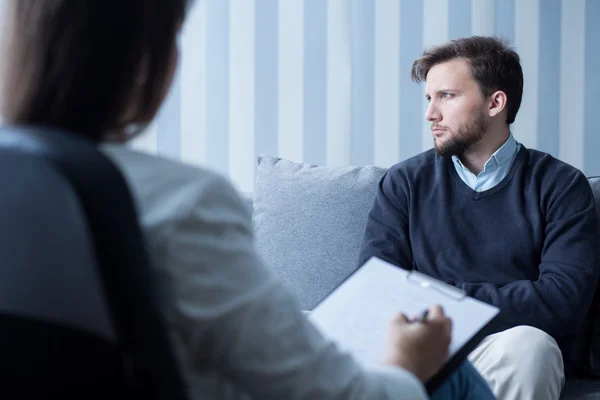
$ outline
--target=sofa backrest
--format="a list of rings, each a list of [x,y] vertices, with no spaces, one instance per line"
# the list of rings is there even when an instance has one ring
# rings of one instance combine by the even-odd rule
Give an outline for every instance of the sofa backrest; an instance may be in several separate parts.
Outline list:
[[[261,157],[258,164],[254,196],[253,222],[258,252],[267,264],[288,286],[299,298],[302,309],[310,310],[357,268],[358,254],[369,211],[376,191],[376,185],[387,169],[372,166],[354,167],[329,167],[298,163],[272,157]]]

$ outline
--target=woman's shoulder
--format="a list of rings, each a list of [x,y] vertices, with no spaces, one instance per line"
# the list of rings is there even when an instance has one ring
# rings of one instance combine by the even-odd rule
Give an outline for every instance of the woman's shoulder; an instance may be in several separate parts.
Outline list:
[[[104,145],[101,150],[115,163],[124,175],[137,202],[143,219],[150,216],[172,219],[187,214],[200,207],[206,210],[225,211],[249,215],[249,211],[247,206],[237,190],[226,177],[217,172],[207,168],[183,163],[179,161],[156,155],[144,153],[121,145]]]

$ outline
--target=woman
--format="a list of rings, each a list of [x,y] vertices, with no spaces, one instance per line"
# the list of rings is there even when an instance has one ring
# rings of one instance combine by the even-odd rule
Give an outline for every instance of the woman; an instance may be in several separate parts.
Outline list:
[[[253,247],[250,215],[229,182],[209,172],[156,157],[136,153],[117,145],[107,150],[129,180],[138,205],[152,255],[162,278],[173,342],[193,398],[237,398],[244,394],[254,398],[281,399],[426,399],[422,384],[440,368],[448,353],[451,323],[439,307],[432,307],[426,323],[410,323],[402,314],[391,321],[385,361],[379,370],[366,370],[323,338],[301,313],[295,300],[261,263]],[[7,123],[43,125],[66,129],[101,143],[111,141],[126,142],[153,119],[170,86],[178,60],[177,37],[190,2],[185,0],[7,0],[3,62],[3,115]],[[493,398],[489,388],[469,364],[465,365],[435,394],[435,398]]]

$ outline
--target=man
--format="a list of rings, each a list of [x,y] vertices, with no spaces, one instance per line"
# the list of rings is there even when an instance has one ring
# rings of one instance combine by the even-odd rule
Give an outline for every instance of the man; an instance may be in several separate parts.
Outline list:
[[[568,350],[590,304],[596,287],[599,259],[597,225],[592,192],[586,178],[579,170],[544,153],[526,148],[515,140],[509,128],[514,121],[522,99],[523,79],[519,56],[501,40],[485,37],[471,37],[456,40],[428,50],[413,64],[412,75],[415,82],[425,81],[425,95],[429,103],[425,117],[431,124],[435,148],[390,167],[381,181],[369,215],[359,259],[361,264],[376,256],[407,269],[414,269],[461,288],[468,295],[501,308],[501,318],[494,334],[487,337],[469,357],[488,382],[499,399],[558,399],[564,382],[563,352]]]

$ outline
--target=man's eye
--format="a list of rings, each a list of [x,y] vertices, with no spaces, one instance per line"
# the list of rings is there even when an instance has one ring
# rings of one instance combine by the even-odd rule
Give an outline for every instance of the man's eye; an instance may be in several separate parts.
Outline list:
[[[453,94],[451,93],[443,93],[442,96],[444,98],[449,98],[453,97]]]

